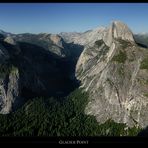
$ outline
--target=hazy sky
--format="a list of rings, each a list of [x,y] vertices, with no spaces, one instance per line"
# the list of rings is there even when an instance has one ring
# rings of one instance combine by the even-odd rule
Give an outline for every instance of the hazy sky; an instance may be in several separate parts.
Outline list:
[[[34,33],[38,33],[45,32],[49,33],[70,32],[74,31],[78,32],[82,32],[100,26],[106,26],[110,25],[111,21],[115,20],[119,20],[127,24],[131,29],[134,33],[141,32],[148,32],[148,3],[127,3],[129,4],[123,3],[67,3],[36,3],[32,4],[26,3],[22,4],[20,3],[4,4],[0,3],[0,29],[1,29],[7,32],[18,33],[23,33],[27,32]]]

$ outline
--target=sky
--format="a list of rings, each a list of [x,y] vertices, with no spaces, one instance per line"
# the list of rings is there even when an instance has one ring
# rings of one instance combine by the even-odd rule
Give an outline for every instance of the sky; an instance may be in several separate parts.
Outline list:
[[[148,3],[27,3],[0,3],[0,29],[6,31],[6,32],[17,33],[54,33],[54,34],[62,32],[84,32],[91,29],[101,26],[105,26],[106,27],[110,25],[112,21],[119,20],[123,22],[128,25],[131,30],[135,33],[139,33],[148,32]]]

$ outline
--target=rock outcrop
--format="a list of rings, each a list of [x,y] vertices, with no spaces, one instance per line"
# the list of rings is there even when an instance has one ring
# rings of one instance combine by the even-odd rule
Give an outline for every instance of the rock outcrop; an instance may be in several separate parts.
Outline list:
[[[13,109],[18,107],[21,103],[22,102],[22,98],[20,98],[20,85],[19,81],[20,77],[19,70],[18,68],[14,66],[12,60],[13,56],[18,54],[18,49],[16,48],[17,46],[14,42],[12,38],[6,37],[5,39],[5,37],[1,40],[0,41],[0,113],[5,114],[10,113]],[[16,50],[13,50],[14,49]],[[12,53],[14,54],[11,54]]]
[[[9,113],[14,109],[18,107],[22,102],[21,97],[20,99],[20,94],[19,77],[19,72],[17,68],[15,67],[9,67],[9,72],[5,72],[5,73],[1,71],[0,82],[0,112],[1,114],[5,114]],[[2,66],[1,67],[2,69]],[[6,70],[6,67],[5,68]]]
[[[105,29],[102,33],[99,40],[95,41],[95,43],[88,46],[86,46],[79,59],[76,68],[76,76],[81,82],[81,86],[90,94],[89,102],[85,110],[86,114],[94,115],[99,123],[103,123],[109,119],[113,119],[115,122],[124,123],[128,125],[129,127],[138,126],[144,127],[148,125],[148,119],[146,114],[148,113],[148,94],[147,96],[148,88],[148,73],[146,67],[143,68],[142,65],[148,58],[148,50],[140,47],[134,42],[133,35],[130,29],[124,24],[115,20],[110,27]]]
[[[134,41],[133,35],[131,31],[126,24],[121,23],[123,22],[118,21],[114,21],[111,26],[110,28],[112,32],[113,38],[119,38],[123,40],[131,41],[135,42]]]

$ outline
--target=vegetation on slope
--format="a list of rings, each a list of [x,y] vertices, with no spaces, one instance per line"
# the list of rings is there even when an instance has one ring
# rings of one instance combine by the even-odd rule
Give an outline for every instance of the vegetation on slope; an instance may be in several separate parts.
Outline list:
[[[118,55],[116,55],[111,59],[114,61],[116,61],[120,63],[124,63],[126,61],[127,57],[126,52],[124,52],[120,50]]]
[[[0,64],[0,77],[2,77],[8,74],[13,73],[13,74],[19,70],[13,65],[11,64]]]
[[[143,69],[148,69],[148,58],[145,58],[141,63],[141,64],[140,68]]]
[[[119,136],[128,135],[133,136],[137,134],[140,130],[136,128],[132,128],[125,131],[126,125],[112,122],[114,121],[108,120],[106,123],[99,125],[95,118],[96,117],[85,115],[84,110],[88,100],[88,96],[85,92],[84,94],[81,89],[77,89],[64,99],[60,98],[37,98],[30,100],[21,108],[15,112],[7,115],[0,115],[0,135],[3,136]]]

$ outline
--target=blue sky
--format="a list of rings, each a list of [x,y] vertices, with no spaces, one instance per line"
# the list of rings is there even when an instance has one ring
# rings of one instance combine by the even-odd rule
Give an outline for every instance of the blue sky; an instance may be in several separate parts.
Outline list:
[[[114,20],[119,20],[127,24],[131,29],[135,33],[144,32],[148,32],[148,3],[120,3],[42,3],[27,3],[23,3],[25,4],[19,3],[6,4],[0,3],[0,29],[1,29],[7,32],[18,33],[24,33],[28,32],[33,33],[38,33],[45,32],[49,33],[70,32],[74,31],[81,32],[89,30],[99,26],[108,26]]]

